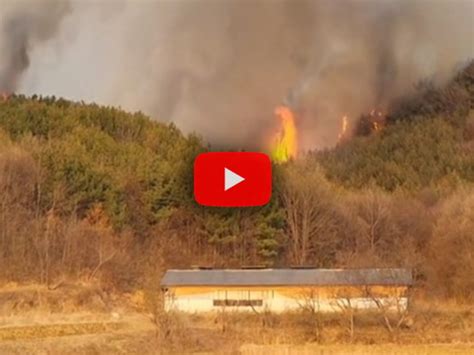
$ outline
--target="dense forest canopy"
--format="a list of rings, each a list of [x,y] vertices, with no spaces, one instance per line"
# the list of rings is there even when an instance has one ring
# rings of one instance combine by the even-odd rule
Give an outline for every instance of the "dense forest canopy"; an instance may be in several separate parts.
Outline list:
[[[132,287],[140,282],[144,269],[159,260],[161,267],[188,267],[194,264],[221,266],[263,265],[315,265],[319,267],[352,266],[410,266],[415,268],[418,281],[430,286],[443,285],[439,290],[448,294],[467,296],[474,288],[468,271],[474,267],[468,253],[474,246],[474,62],[443,87],[421,82],[415,96],[400,99],[388,111],[382,131],[366,130],[366,117],[361,117],[352,137],[329,150],[314,152],[294,161],[274,165],[274,195],[271,203],[265,207],[242,209],[220,209],[197,207],[192,198],[192,165],[196,155],[210,148],[196,135],[184,135],[173,125],[153,121],[141,113],[128,113],[116,108],[68,101],[51,97],[12,95],[0,103],[0,277],[18,280],[32,279],[47,283],[61,276],[106,277],[116,287]]]

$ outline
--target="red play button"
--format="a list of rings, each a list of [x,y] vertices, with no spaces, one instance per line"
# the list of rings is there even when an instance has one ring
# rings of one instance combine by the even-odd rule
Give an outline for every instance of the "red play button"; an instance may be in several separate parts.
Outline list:
[[[252,206],[260,206],[269,202],[271,195],[271,183],[272,177],[270,160],[267,155],[262,153],[240,152],[214,152],[201,154],[195,159],[194,170],[194,191],[195,199],[199,204],[207,206],[235,207]]]

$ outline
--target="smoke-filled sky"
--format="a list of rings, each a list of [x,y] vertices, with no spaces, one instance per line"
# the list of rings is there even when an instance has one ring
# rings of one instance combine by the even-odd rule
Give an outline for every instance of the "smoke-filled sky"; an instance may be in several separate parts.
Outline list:
[[[0,0],[0,90],[54,95],[68,98],[122,106],[128,110],[141,110],[162,121],[173,121],[186,132],[197,132],[214,144],[238,147],[257,147],[278,123],[273,113],[275,107],[284,101],[296,111],[302,149],[327,147],[335,143],[342,115],[347,114],[351,120],[375,107],[385,107],[397,96],[410,93],[418,80],[430,77],[440,83],[450,77],[455,69],[474,56],[474,0],[345,0],[114,0]]]

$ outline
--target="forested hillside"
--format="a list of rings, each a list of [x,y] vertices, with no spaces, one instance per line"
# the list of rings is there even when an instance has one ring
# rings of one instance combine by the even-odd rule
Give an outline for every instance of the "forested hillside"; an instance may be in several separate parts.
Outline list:
[[[473,148],[474,132],[474,65],[472,63],[443,88],[436,88],[429,82],[423,82],[418,85],[416,95],[401,99],[390,108],[384,123],[385,127],[381,131],[371,132],[370,116],[362,116],[355,130],[357,136],[347,144],[343,144],[328,152],[324,152],[318,156],[327,170],[328,177],[347,187],[360,187],[375,184],[390,192],[401,188],[413,190],[435,186],[445,180],[463,180],[467,182],[474,182],[474,152]]]
[[[194,264],[220,266],[265,265],[315,265],[319,267],[365,266],[410,266],[415,268],[417,281],[423,286],[437,290],[441,294],[468,297],[474,289],[471,273],[474,263],[470,254],[474,245],[474,68],[473,62],[443,88],[436,88],[426,83],[420,85],[417,96],[400,100],[388,111],[383,129],[375,131],[364,129],[365,117],[361,118],[354,137],[327,151],[313,153],[296,161],[274,167],[274,196],[271,204],[261,208],[239,209],[217,209],[197,207],[192,199],[192,169],[194,156],[207,149],[207,144],[195,136],[185,136],[174,126],[155,122],[140,113],[130,114],[118,109],[51,98],[14,96],[0,102],[0,277],[7,280],[53,282],[60,278],[78,278],[99,279],[111,287],[128,288],[138,287],[150,273],[154,275],[167,267],[188,267]]]

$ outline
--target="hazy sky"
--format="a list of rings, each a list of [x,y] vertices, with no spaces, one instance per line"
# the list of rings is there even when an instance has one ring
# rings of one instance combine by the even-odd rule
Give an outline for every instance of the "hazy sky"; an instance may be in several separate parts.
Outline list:
[[[215,144],[227,144],[236,147],[257,147],[279,122],[273,115],[274,107],[286,100],[295,110],[303,148],[325,147],[335,143],[342,115],[347,114],[351,120],[374,107],[385,107],[397,96],[409,93],[417,80],[433,76],[438,83],[449,78],[457,67],[474,55],[474,2],[470,0],[355,1],[265,0],[100,1],[0,0],[0,87],[20,92],[46,94],[121,106],[129,110],[142,110],[156,119],[175,122],[186,132],[196,131]]]

